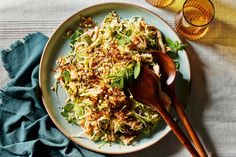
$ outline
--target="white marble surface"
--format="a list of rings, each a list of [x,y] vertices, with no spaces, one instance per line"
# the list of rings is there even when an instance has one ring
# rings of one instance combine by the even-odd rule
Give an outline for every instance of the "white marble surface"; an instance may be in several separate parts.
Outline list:
[[[196,41],[189,41],[182,38],[184,43],[189,43],[188,53],[191,64],[192,76],[192,86],[190,98],[187,110],[188,115],[195,127],[198,133],[204,142],[210,156],[229,157],[236,157],[236,7],[235,0],[213,0],[216,10],[216,16],[207,35],[203,39]],[[53,31],[68,17],[82,8],[98,3],[115,1],[113,0],[42,0],[38,1],[26,0],[0,0],[0,48],[8,48],[11,43],[31,32],[39,31],[49,36],[52,35]],[[171,132],[162,140],[149,148],[138,152],[125,155],[113,155],[119,157],[163,157],[167,156],[174,157],[186,157],[190,155],[187,152]],[[184,0],[177,0],[169,7],[163,9],[159,9],[151,6],[143,0],[119,0],[118,2],[130,2],[141,5],[157,13],[169,23],[173,28],[173,17],[179,9]],[[2,87],[9,79],[0,61],[0,86]]]

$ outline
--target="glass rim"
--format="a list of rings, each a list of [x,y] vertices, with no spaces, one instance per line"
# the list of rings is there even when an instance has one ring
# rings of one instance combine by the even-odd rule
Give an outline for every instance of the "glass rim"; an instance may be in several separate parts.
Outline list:
[[[194,24],[187,19],[184,12],[184,5],[189,1],[187,0],[186,0],[183,5],[182,10],[183,16],[186,21],[190,24],[197,27],[202,27],[207,25],[212,22],[215,16],[215,8],[211,0],[208,0],[208,1],[211,5],[213,10],[213,14],[211,19],[205,24],[201,25],[198,25]]]

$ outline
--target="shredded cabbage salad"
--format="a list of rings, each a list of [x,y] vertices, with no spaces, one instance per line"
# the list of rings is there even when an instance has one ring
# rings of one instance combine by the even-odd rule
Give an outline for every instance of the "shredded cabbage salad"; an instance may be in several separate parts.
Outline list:
[[[125,86],[139,76],[140,69],[143,65],[147,65],[154,70],[156,74],[160,77],[159,70],[159,66],[154,62],[153,57],[150,52],[151,50],[170,51],[170,47],[163,43],[163,37],[160,31],[155,27],[147,24],[142,17],[135,17],[122,20],[116,12],[111,12],[106,16],[101,24],[97,25],[92,21],[91,17],[81,17],[78,30],[66,32],[70,37],[70,42],[71,50],[68,55],[58,58],[56,72],[55,76],[56,84],[53,88],[56,92],[58,84],[62,86],[66,91],[68,95],[66,99],[66,104],[62,107],[61,114],[65,117],[68,122],[81,126],[90,139],[94,141],[115,142],[120,142],[126,145],[130,144],[142,133],[149,135],[158,124],[160,120],[160,115],[150,107],[140,103],[135,100]],[[162,98],[167,107],[171,104],[169,97],[163,91]]]

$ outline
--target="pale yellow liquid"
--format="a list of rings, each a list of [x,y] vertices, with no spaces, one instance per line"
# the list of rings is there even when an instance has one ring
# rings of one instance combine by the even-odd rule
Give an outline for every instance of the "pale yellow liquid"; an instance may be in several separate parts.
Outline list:
[[[204,36],[206,33],[208,29],[208,27],[203,25],[208,24],[212,17],[211,13],[206,11],[203,7],[198,6],[194,7],[190,6],[186,6],[188,7],[184,8],[184,13],[185,17],[184,19],[182,11],[176,18],[175,21],[175,25],[177,32],[178,32],[186,37],[191,40],[195,40],[200,38]]]
[[[184,13],[187,21],[188,20],[191,23],[195,25],[202,26],[200,25],[205,25],[210,20],[209,17],[208,13],[204,9],[200,9],[195,7],[188,7],[184,9]]]
[[[147,0],[145,1],[152,5],[158,7],[164,7],[169,5],[174,1],[172,0]]]

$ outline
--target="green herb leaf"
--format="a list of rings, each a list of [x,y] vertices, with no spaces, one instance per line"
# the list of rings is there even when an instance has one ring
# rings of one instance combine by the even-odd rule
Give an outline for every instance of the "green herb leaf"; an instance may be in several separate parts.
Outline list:
[[[84,32],[82,29],[79,29],[77,30],[71,35],[70,40],[70,45],[74,45],[75,41],[76,43],[77,38],[81,36]]]
[[[63,77],[66,85],[67,84],[68,84],[70,80],[70,72],[66,70],[63,72]]]
[[[188,45],[189,44],[181,44],[183,45],[179,45],[178,50],[182,50],[186,48]]]
[[[130,37],[128,36],[131,36],[132,32],[132,31],[130,28],[128,31],[127,29],[126,36]]]
[[[175,42],[170,39],[171,38],[166,38],[166,41],[168,45],[171,49],[171,51],[167,53],[172,59],[174,62],[177,70],[178,69],[179,69],[180,66],[179,61],[178,51],[185,49],[188,45],[186,44],[182,44],[177,41],[175,41]]]
[[[66,104],[63,108],[65,112],[69,112],[74,108],[74,104],[69,102],[69,103]]]
[[[84,109],[78,104],[77,103],[74,107],[74,110],[77,116],[78,115],[79,117],[83,117],[85,113],[84,114]]]
[[[118,31],[115,37],[118,41],[118,44],[123,46],[129,43],[130,43],[130,38],[129,37],[124,35],[119,32]],[[129,33],[128,32],[128,34],[129,34]]]
[[[116,79],[114,80],[113,80],[111,84],[113,88],[114,87],[117,87],[122,89],[123,87],[123,83],[122,85],[121,79]]]
[[[107,78],[109,78],[113,79],[111,83],[112,87],[124,88],[127,83],[130,83],[134,76],[133,77],[134,73],[134,64],[132,64],[134,63],[130,64],[127,66],[123,68],[115,74],[113,75],[108,76]]]
[[[69,115],[67,112],[63,111],[62,110],[61,115],[64,117],[68,117]]]
[[[121,39],[122,38],[121,34],[117,33],[115,37],[117,39]]]
[[[155,49],[156,47],[157,49],[157,42],[155,38],[147,37],[146,38],[148,46],[149,45]]]
[[[125,84],[124,81],[125,83],[125,78],[121,78],[119,84],[119,88],[124,88]]]
[[[124,45],[126,44],[126,40],[122,38],[119,40],[118,41],[119,45],[125,46]]]
[[[173,49],[175,44],[170,38],[166,38],[167,45],[172,49]]]
[[[119,40],[118,41],[119,45],[122,45],[123,46],[129,43],[130,43],[130,38],[126,37],[127,38],[122,38]]]
[[[175,62],[175,66],[177,70],[178,68],[179,70],[180,66],[179,62]]]
[[[140,73],[141,69],[141,63],[139,62],[137,62],[134,67],[134,79],[137,79]]]
[[[77,119],[74,117],[68,117],[67,119],[68,123],[77,124]]]
[[[176,53],[180,50],[182,50],[188,46],[187,44],[182,44],[177,41],[173,42],[170,38],[166,38],[166,41],[168,45],[171,49],[171,51]]]

